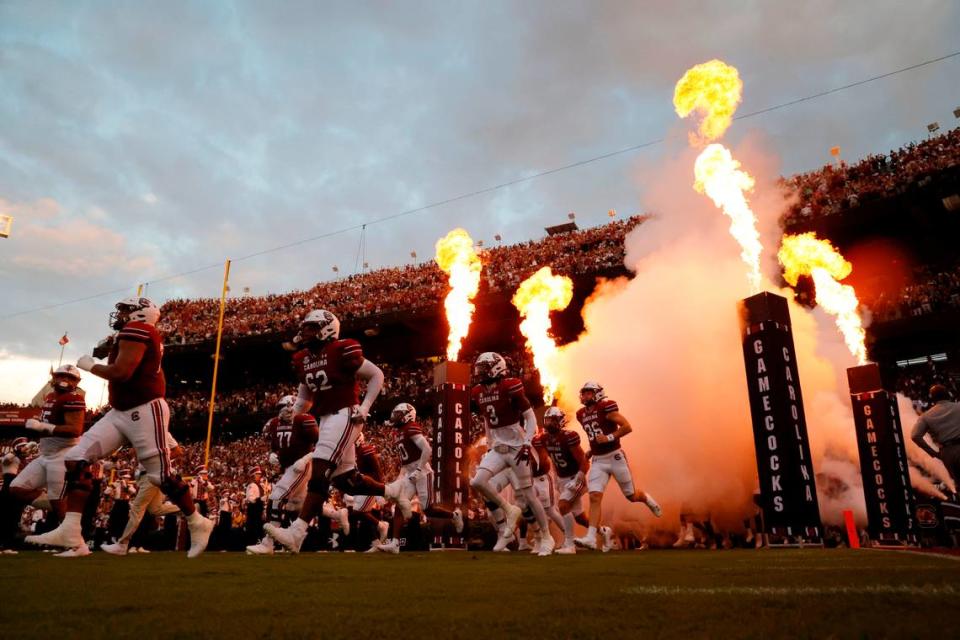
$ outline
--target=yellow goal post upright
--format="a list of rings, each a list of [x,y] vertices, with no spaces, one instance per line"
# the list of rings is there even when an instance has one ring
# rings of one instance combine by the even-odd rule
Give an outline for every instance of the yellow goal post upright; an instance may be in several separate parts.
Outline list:
[[[210,398],[208,412],[208,419],[207,432],[204,455],[204,466],[208,466],[210,453],[216,393],[224,315],[226,294],[227,294],[231,260],[225,260],[223,283],[220,302],[218,322],[215,347],[213,371]]]

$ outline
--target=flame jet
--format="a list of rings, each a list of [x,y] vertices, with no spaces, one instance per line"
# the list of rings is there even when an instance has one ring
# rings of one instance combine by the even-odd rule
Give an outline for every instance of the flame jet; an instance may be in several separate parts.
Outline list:
[[[559,377],[556,369],[555,356],[557,352],[556,342],[550,334],[551,325],[549,312],[563,310],[569,305],[573,294],[573,283],[569,277],[554,275],[549,267],[543,267],[520,284],[512,299],[514,305],[520,313],[523,319],[519,327],[526,340],[526,347],[533,354],[534,364],[539,373],[541,384],[544,390],[544,402],[548,405],[552,404],[559,384]]]
[[[818,239],[813,232],[784,236],[777,258],[784,268],[783,277],[790,284],[795,287],[801,274],[811,276],[815,284],[817,304],[833,316],[849,350],[857,359],[859,364],[866,364],[865,332],[858,310],[859,302],[853,287],[839,283],[852,272],[852,265],[826,240]]]
[[[447,355],[448,361],[456,361],[464,339],[468,333],[475,308],[473,300],[478,293],[482,269],[482,263],[474,248],[473,240],[464,229],[458,228],[451,231],[436,243],[436,262],[447,275],[450,289],[445,298],[444,305],[449,328]]]
[[[698,157],[695,163],[695,190],[706,195],[731,219],[730,232],[741,246],[741,257],[749,268],[748,279],[753,293],[759,292],[761,285],[760,258],[762,246],[757,228],[757,219],[746,196],[753,189],[754,180],[733,157],[730,151],[720,144],[709,144]],[[699,126],[699,134],[690,133],[691,146],[699,147],[722,136],[729,126],[742,96],[742,82],[736,69],[719,60],[711,60],[688,70],[675,86],[674,101],[675,111],[683,118],[695,111],[702,112],[704,116]]]

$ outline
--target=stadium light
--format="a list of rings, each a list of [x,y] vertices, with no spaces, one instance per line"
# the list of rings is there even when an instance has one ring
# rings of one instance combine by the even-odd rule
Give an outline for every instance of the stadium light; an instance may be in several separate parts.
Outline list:
[[[607,213],[608,217],[612,219],[616,217],[617,214],[615,209],[609,209]]]
[[[13,216],[4,214],[0,214],[0,237],[5,238],[9,237],[11,231],[13,220]]]
[[[576,217],[574,212],[570,212],[567,217],[568,217],[569,220],[575,220],[575,216]]]
[[[930,134],[932,134],[938,131],[939,131],[940,127],[938,122],[934,122],[927,125],[927,129]]]
[[[337,265],[333,265],[332,268],[333,272],[335,273],[339,273],[339,269]]]
[[[495,241],[499,243],[502,241],[502,238],[500,234],[496,234],[494,237]]]
[[[954,118],[960,119],[960,107],[958,107],[953,110],[953,115],[956,117]]]

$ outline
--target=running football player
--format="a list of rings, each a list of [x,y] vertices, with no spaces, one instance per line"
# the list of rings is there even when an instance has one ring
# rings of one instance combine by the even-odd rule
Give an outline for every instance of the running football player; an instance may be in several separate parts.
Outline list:
[[[602,497],[611,477],[616,480],[625,497],[632,502],[644,502],[655,516],[660,517],[662,512],[660,505],[648,494],[636,488],[625,454],[620,445],[620,439],[632,432],[632,426],[620,412],[616,401],[606,398],[602,385],[588,380],[580,389],[581,408],[577,411],[577,418],[588,438],[591,452],[591,463],[587,483],[590,498],[589,527],[586,535],[575,539],[576,543],[591,549],[597,549],[596,538],[601,516]]]
[[[322,512],[323,503],[327,500],[331,483],[346,495],[384,495],[384,485],[357,472],[355,443],[363,425],[351,421],[351,410],[355,407],[364,421],[383,386],[384,374],[378,367],[363,356],[361,345],[355,340],[339,338],[340,324],[334,313],[324,310],[315,310],[308,313],[301,323],[297,341],[305,346],[293,356],[293,361],[300,383],[294,410],[296,414],[310,412],[316,419],[319,426],[319,437],[311,459],[311,473],[306,497],[298,519],[288,527],[283,528],[268,524],[264,531],[292,552],[298,552],[306,536],[308,523]],[[366,382],[366,394],[360,403],[358,379]]]
[[[111,327],[118,331],[105,364],[98,364],[91,355],[83,355],[76,366],[107,380],[111,410],[95,423],[66,454],[67,512],[59,527],[42,535],[27,536],[27,543],[75,548],[82,544],[81,514],[94,483],[91,466],[128,443],[134,448],[139,462],[146,468],[149,481],[160,488],[180,509],[186,518],[191,539],[188,558],[198,557],[206,547],[214,525],[196,510],[187,485],[171,466],[167,442],[170,412],[165,399],[165,378],[161,367],[163,351],[161,334],[155,327],[161,312],[148,298],[126,298],[118,303],[110,317]]]
[[[417,419],[416,408],[408,403],[398,403],[391,413],[390,423],[398,432],[397,451],[401,466],[398,476],[390,484],[396,486],[396,493],[406,497],[409,501],[395,510],[393,526],[395,537],[386,544],[377,545],[380,550],[395,553],[399,551],[399,535],[413,514],[409,500],[416,497],[424,515],[431,518],[452,519],[457,533],[462,533],[463,527],[462,512],[458,509],[451,511],[433,503],[434,473],[430,464],[432,448],[427,440]]]
[[[521,510],[503,500],[490,483],[493,477],[507,467],[513,469],[517,482],[514,490],[522,498],[526,508],[532,510],[535,519],[543,533],[537,555],[546,556],[552,553],[555,543],[549,532],[549,522],[543,507],[536,498],[532,485],[532,440],[537,431],[536,419],[532,407],[523,390],[520,379],[507,377],[507,363],[498,353],[488,352],[480,354],[475,363],[474,374],[477,383],[472,390],[472,404],[484,420],[489,448],[482,458],[470,485],[486,500],[488,508],[496,514],[498,525],[502,521],[496,546],[502,549],[512,538]]]
[[[558,510],[563,519],[564,543],[555,553],[562,554],[575,554],[574,533],[574,523],[578,522],[586,527],[590,524],[584,513],[582,498],[586,491],[585,475],[589,467],[589,462],[580,444],[580,437],[577,433],[566,428],[566,416],[559,407],[549,407],[544,414],[544,430],[534,440],[534,446],[546,452],[553,464],[556,474],[556,491],[558,498]]]

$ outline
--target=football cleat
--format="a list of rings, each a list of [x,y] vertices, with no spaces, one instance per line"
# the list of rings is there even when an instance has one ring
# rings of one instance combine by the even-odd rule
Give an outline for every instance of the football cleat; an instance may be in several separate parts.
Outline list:
[[[517,524],[522,514],[522,512],[520,508],[514,505],[508,503],[504,505],[505,521],[504,528],[512,533],[517,526]]]
[[[613,534],[612,529],[608,526],[603,526],[599,528],[599,532],[603,539],[601,550],[605,553],[610,551],[614,548],[613,541]]]
[[[576,549],[575,545],[571,542],[565,540],[564,544],[555,550],[554,553],[561,555],[571,555],[576,554]]]
[[[398,539],[394,538],[390,540],[377,546],[378,550],[386,553],[399,554],[400,550],[400,544]]]
[[[589,549],[596,550],[597,548],[597,544],[595,536],[586,535],[584,536],[575,538],[574,540],[575,544]]]
[[[452,518],[455,529],[458,534],[462,533],[464,529],[464,522],[461,510],[457,509],[453,511],[453,518]]]
[[[246,547],[246,551],[247,555],[274,555],[274,542],[272,538],[266,535],[261,542],[255,545],[250,545]]]
[[[308,531],[293,528],[293,527],[284,528],[273,524],[268,524],[264,526],[264,532],[292,553],[299,553],[301,547]]]
[[[0,550],[0,554],[7,555],[16,555],[19,553],[17,550],[11,549],[2,549],[4,550]]]
[[[55,554],[54,557],[64,558],[77,557],[83,557],[91,555],[92,553],[87,544],[85,543],[77,547]]]
[[[212,532],[214,528],[214,523],[196,512],[198,516],[192,523],[188,521],[188,529],[190,533],[191,544],[187,556],[189,558],[194,558],[203,553],[207,546]]]
[[[128,545],[125,543],[117,542],[112,544],[107,544],[101,545],[101,550],[112,555],[123,556],[128,554]],[[134,552],[133,550],[129,550],[130,552]]]
[[[493,548],[493,552],[509,552],[508,544],[516,538],[512,530],[501,529],[501,532]]]
[[[65,520],[55,529],[43,534],[26,536],[25,541],[30,544],[62,547],[68,549],[75,549],[85,544],[81,532],[79,518],[75,523],[71,521]]]
[[[551,555],[555,548],[555,542],[552,536],[549,532],[545,532],[541,537],[540,543],[537,548],[537,556],[543,557]]]

